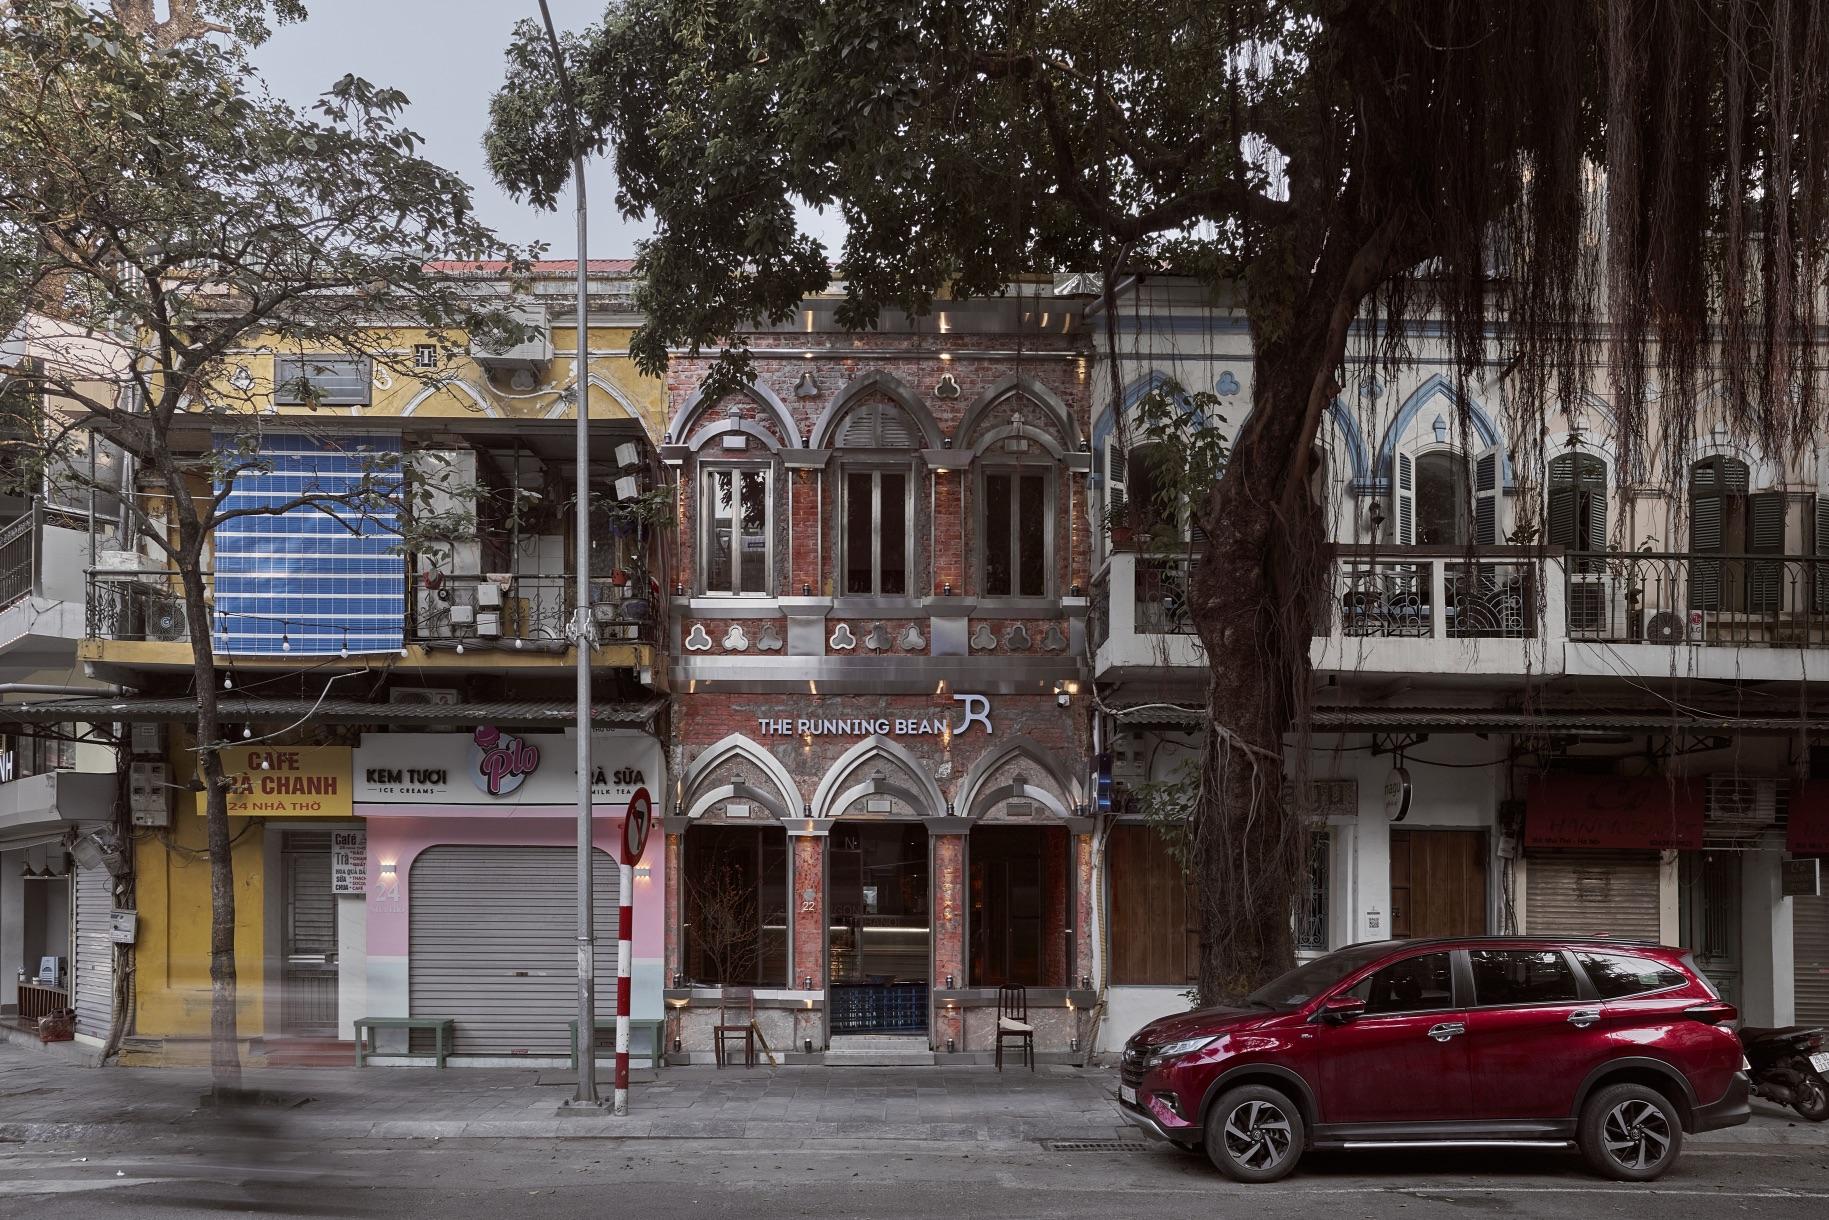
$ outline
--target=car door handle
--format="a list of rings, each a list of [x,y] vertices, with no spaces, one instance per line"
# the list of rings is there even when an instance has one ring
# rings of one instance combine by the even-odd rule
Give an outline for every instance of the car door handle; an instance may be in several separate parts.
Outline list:
[[[1428,1036],[1436,1041],[1445,1043],[1453,1037],[1466,1032],[1465,1024],[1457,1021],[1439,1023],[1431,1027],[1428,1031]]]
[[[1601,1015],[1598,1010],[1584,1009],[1572,1012],[1567,1019],[1570,1024],[1584,1029],[1598,1022]]]

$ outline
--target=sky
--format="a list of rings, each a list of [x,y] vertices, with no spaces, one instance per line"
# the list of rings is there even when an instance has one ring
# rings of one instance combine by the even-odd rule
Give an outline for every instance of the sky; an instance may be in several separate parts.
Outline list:
[[[305,0],[311,17],[304,23],[281,27],[251,58],[275,95],[301,107],[308,106],[341,75],[351,72],[378,85],[397,87],[412,100],[404,122],[425,138],[422,154],[462,176],[473,188],[479,218],[510,242],[546,241],[551,258],[569,258],[575,255],[573,209],[569,192],[561,198],[558,212],[542,211],[499,190],[489,177],[481,145],[489,99],[504,78],[503,50],[516,19],[538,16],[537,0]],[[614,206],[614,175],[608,159],[598,159],[586,170],[590,206],[589,255],[594,258],[633,257],[635,242],[650,233],[650,224],[625,220]],[[606,0],[548,0],[560,29],[580,29],[601,19]],[[824,237],[834,253],[840,222],[802,208],[802,225]]]

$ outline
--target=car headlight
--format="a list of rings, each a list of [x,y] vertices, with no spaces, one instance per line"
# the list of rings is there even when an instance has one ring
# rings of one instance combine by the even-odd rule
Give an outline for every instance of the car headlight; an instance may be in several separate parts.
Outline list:
[[[1152,1067],[1161,1063],[1195,1053],[1221,1040],[1214,1036],[1202,1036],[1175,1041],[1153,1048],[1146,1059],[1146,1067]]]

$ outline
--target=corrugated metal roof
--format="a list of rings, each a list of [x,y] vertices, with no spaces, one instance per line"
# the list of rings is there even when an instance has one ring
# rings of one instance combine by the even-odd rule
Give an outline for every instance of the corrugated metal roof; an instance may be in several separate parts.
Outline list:
[[[320,723],[357,724],[383,723],[407,725],[455,723],[564,726],[572,723],[576,706],[569,701],[496,701],[447,704],[370,703],[354,700],[325,699],[321,704],[309,699],[244,697],[224,691],[219,701],[219,717],[226,722],[287,723],[304,720]],[[5,706],[0,718],[17,721],[48,722],[183,722],[195,720],[197,709],[195,698],[100,697],[52,700]],[[597,704],[591,709],[594,724],[646,727],[666,704],[665,697]]]
[[[1603,732],[1726,731],[1761,733],[1787,733],[1829,730],[1829,713],[1771,717],[1698,714],[1677,715],[1656,711],[1591,711],[1572,709],[1507,710],[1503,709],[1348,707],[1331,706],[1312,709],[1311,723],[1313,731],[1407,731],[1527,733],[1584,731]],[[1116,711],[1118,721],[1127,724],[1201,728],[1210,720],[1205,709],[1156,703]]]

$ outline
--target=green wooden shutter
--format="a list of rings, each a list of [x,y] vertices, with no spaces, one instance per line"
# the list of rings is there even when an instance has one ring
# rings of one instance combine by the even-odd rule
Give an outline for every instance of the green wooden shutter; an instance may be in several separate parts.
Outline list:
[[[1747,552],[1756,555],[1782,555],[1785,550],[1786,503],[1783,493],[1761,493],[1747,498]],[[1748,610],[1759,613],[1773,613],[1781,608],[1783,593],[1783,565],[1781,561],[1752,560],[1748,562],[1747,583]]]
[[[1500,515],[1502,490],[1500,484],[1501,452],[1497,446],[1485,450],[1476,457],[1474,476],[1474,541],[1476,545],[1495,545],[1501,540]]]
[[[1814,533],[1812,553],[1816,561],[1813,581],[1814,595],[1814,607],[1819,613],[1829,611],[1829,496],[1818,495],[1815,500]]]
[[[1401,545],[1413,545],[1415,536],[1414,509],[1414,461],[1409,455],[1400,454],[1396,456],[1395,505],[1397,543]]]

